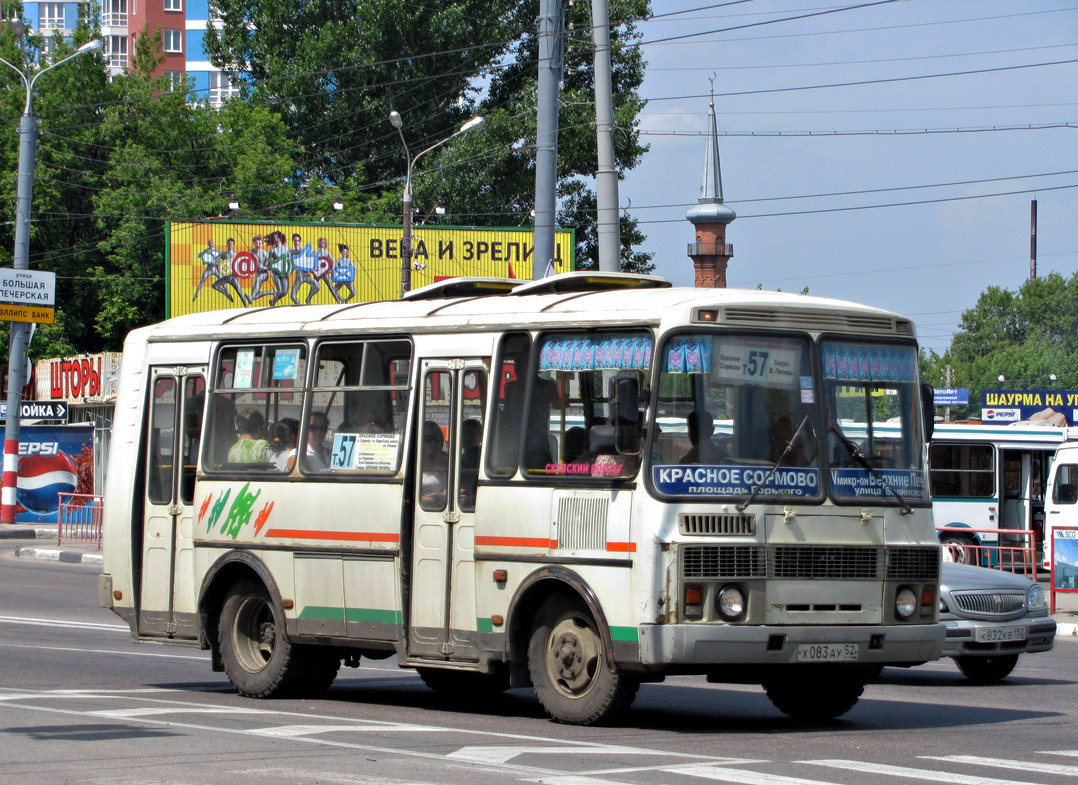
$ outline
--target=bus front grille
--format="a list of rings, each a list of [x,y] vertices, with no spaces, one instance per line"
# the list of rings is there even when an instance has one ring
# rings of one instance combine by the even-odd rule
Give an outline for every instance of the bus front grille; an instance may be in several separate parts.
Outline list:
[[[686,546],[682,548],[682,577],[689,579],[735,578],[761,578],[766,576],[766,546],[758,545],[740,545],[736,546]]]
[[[779,578],[812,579],[875,579],[879,573],[879,549],[874,546],[778,546],[774,550],[772,577]]]
[[[766,578],[781,579],[856,580],[874,580],[886,575],[886,579],[918,582],[935,582],[938,578],[938,550],[935,546],[883,548],[878,546],[820,546],[706,545],[688,544],[681,547],[681,577],[687,579]]]
[[[887,576],[889,580],[914,581],[918,582],[929,581],[936,581],[939,576],[939,567],[940,555],[938,546],[925,546],[923,547],[897,547],[888,549]]]

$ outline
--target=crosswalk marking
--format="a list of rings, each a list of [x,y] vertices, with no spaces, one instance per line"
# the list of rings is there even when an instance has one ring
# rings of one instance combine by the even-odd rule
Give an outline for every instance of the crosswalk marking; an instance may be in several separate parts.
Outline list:
[[[1043,751],[1038,751],[1038,754],[1056,755],[1061,756],[1074,757],[1078,757],[1078,750],[1047,750]]]
[[[953,755],[949,756],[918,756],[927,759],[964,763],[1001,768],[1074,776],[1078,776],[1078,766],[1072,766],[1061,764],[1041,763],[1017,760],[992,758],[964,755]]]
[[[663,770],[681,774],[743,785],[837,785],[825,781],[785,776],[742,769],[732,769],[721,766],[712,766],[702,765],[672,768]]]
[[[825,760],[804,760],[799,763],[822,766],[852,771],[896,776],[909,780],[923,780],[948,783],[952,785],[1031,785],[1031,783],[1020,781],[999,779],[974,775],[964,775],[946,771],[915,769],[904,766],[898,766],[851,760],[833,759]]]
[[[213,707],[203,706],[201,707],[143,707],[123,709],[103,710],[86,712],[87,715],[116,719],[131,718],[178,714],[233,714],[244,715],[267,714],[276,714],[277,712],[253,708],[237,707]]]
[[[313,724],[305,725],[301,724],[253,729],[249,732],[261,735],[283,738],[293,738],[322,733],[349,732],[365,732],[369,733],[388,732],[424,732],[428,730],[420,726],[410,725],[365,725],[353,724],[321,725]]]
[[[520,755],[529,754],[559,755],[576,754],[592,754],[596,753],[630,755],[653,755],[658,756],[669,755],[680,756],[679,754],[665,751],[624,747],[612,745],[608,746],[595,745],[591,746],[471,746],[463,747],[447,755],[451,758],[489,764],[502,764]]]

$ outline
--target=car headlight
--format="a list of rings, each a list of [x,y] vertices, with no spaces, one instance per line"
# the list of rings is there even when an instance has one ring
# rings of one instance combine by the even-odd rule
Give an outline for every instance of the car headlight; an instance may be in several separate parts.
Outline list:
[[[1043,589],[1038,585],[1035,584],[1028,589],[1026,602],[1028,610],[1033,611],[1037,611],[1047,609],[1048,605]]]
[[[909,587],[903,587],[897,592],[895,600],[895,613],[901,619],[908,619],[914,614],[918,606],[918,602],[916,594]]]

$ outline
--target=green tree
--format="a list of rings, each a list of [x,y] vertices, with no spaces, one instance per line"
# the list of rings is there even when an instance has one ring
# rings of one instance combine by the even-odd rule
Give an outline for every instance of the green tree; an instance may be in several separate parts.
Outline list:
[[[334,184],[348,196],[344,215],[360,221],[399,220],[401,182],[406,162],[397,132],[387,121],[391,110],[401,113],[412,155],[455,131],[466,118],[480,113],[488,122],[484,134],[464,136],[427,156],[413,176],[414,205],[427,213],[440,201],[447,202],[446,223],[472,225],[520,225],[527,222],[533,205],[538,1],[440,0],[419,4],[396,0],[311,3],[300,0],[219,0],[221,24],[206,32],[206,47],[214,64],[244,79],[251,102],[277,108],[302,148],[301,165],[304,177]],[[594,196],[588,180],[595,168],[596,148],[590,10],[579,2],[567,8],[566,51],[559,123],[559,225],[577,228],[578,262],[586,268],[596,261]],[[611,4],[613,87],[617,127],[616,160],[620,173],[636,165],[647,148],[640,144],[636,117],[643,105],[637,91],[645,72],[633,21],[650,13],[648,0],[615,0]],[[632,249],[644,239],[634,218],[622,219],[625,269],[650,270],[649,257]]]
[[[954,386],[970,388],[970,407],[952,407],[952,419],[980,416],[981,392],[985,389],[1073,389],[1078,386],[1078,272],[1069,278],[1053,274],[1024,283],[1016,292],[991,286],[982,293],[976,305],[964,313],[950,347],[943,355],[922,352],[922,378],[936,386],[942,386],[945,365],[951,365]]]

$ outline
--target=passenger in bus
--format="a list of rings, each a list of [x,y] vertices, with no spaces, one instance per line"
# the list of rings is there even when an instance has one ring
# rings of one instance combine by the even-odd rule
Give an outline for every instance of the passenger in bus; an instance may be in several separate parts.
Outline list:
[[[420,468],[421,474],[420,503],[424,509],[440,509],[445,506],[448,474],[448,458],[443,450],[444,438],[440,427],[434,421],[425,421],[423,425]]]
[[[680,459],[679,464],[714,464],[726,459],[728,455],[711,439],[714,432],[714,419],[707,411],[693,411],[687,416],[686,421],[689,439],[692,446]]]
[[[791,466],[807,466],[812,464],[811,434],[807,422],[799,433],[790,418],[784,415],[774,422],[771,429],[772,443],[772,460],[777,461],[785,452],[788,446],[790,450],[783,461],[784,465]],[[798,422],[802,422],[803,416]]]
[[[314,411],[310,413],[308,420],[307,439],[305,450],[304,467],[309,472],[324,472],[329,470],[329,455],[324,443],[328,430],[329,420],[327,415],[323,412]]]
[[[283,418],[274,425],[274,437],[271,443],[271,447],[274,451],[274,462],[279,470],[290,473],[294,466],[298,439],[299,421],[293,418]]]
[[[462,509],[469,510],[474,509],[477,488],[482,436],[482,425],[477,419],[467,419],[461,424],[460,485],[460,502]]]
[[[247,409],[235,418],[235,427],[238,438],[229,450],[227,459],[230,464],[265,464],[270,462],[271,454],[269,443],[264,439],[265,429],[265,421],[263,417],[257,410]]]

